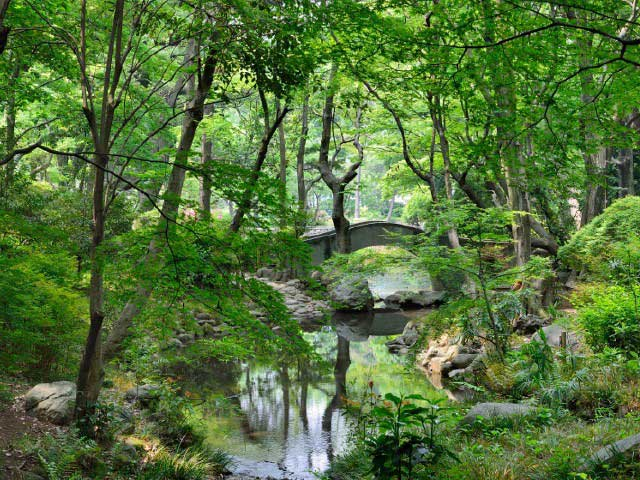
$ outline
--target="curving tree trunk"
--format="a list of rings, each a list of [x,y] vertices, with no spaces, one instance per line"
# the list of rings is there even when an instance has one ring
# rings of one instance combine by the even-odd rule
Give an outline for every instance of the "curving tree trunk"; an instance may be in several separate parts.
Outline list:
[[[333,172],[333,162],[329,163],[329,150],[331,142],[332,128],[334,117],[334,94],[330,91],[325,98],[322,114],[322,130],[318,166],[322,179],[332,193],[332,220],[336,234],[336,253],[351,253],[351,242],[349,229],[350,223],[345,214],[344,205],[346,187],[357,175],[361,162],[359,161],[349,166],[345,174],[337,177]],[[330,90],[337,71],[335,63],[331,68],[328,85]],[[339,147],[334,155],[334,161],[339,151]]]

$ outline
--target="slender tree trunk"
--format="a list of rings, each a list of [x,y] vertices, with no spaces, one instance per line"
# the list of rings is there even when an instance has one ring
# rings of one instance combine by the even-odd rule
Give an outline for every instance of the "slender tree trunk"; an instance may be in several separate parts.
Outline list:
[[[362,164],[364,157],[364,150],[362,145],[360,142],[360,135],[362,111],[362,107],[359,106],[357,110],[354,125],[356,132],[353,142],[354,145],[358,154],[358,162]],[[361,196],[361,173],[362,167],[360,166],[357,171],[354,200],[354,217],[356,220],[360,218]]]
[[[200,207],[204,218],[208,219],[211,215],[211,201],[212,189],[209,171],[212,161],[212,141],[208,139],[206,134],[202,134],[202,141],[201,164],[204,171],[201,179],[200,188]]]
[[[297,185],[298,199],[298,209],[301,215],[307,211],[307,192],[304,173],[305,161],[306,144],[309,127],[308,125],[309,107],[309,95],[306,95],[303,102],[301,118],[301,131],[296,160]]]
[[[438,136],[441,154],[443,159],[444,167],[444,176],[445,196],[450,206],[447,208],[452,208],[453,196],[453,188],[451,178],[451,169],[450,150],[443,113],[444,107],[442,101],[438,95],[430,95],[430,114],[434,128]],[[460,249],[460,243],[458,234],[455,225],[450,225],[447,232],[449,243],[451,248],[456,249]]]
[[[387,214],[386,219],[387,222],[390,222],[392,218],[395,204],[396,193],[395,190],[389,202],[389,205]]]
[[[5,116],[5,121],[6,125],[4,153],[13,151],[16,145],[16,136],[15,132],[17,111],[16,108],[15,87],[21,71],[20,63],[17,60],[10,77],[8,88],[10,94],[7,101]],[[4,169],[0,194],[8,189],[12,185],[15,173],[15,169],[17,157],[4,166]]]
[[[251,209],[251,201],[254,194],[261,170],[266,159],[270,143],[276,131],[289,110],[285,105],[283,110],[279,112],[272,125],[265,124],[265,132],[262,138],[256,161],[252,169],[244,191],[229,229],[233,232],[239,231],[245,215]],[[265,112],[265,121],[268,121],[268,112]]]
[[[284,122],[280,122],[278,126],[278,135],[279,157],[279,173],[278,177],[283,186],[283,187],[286,194],[287,169],[287,165],[286,144],[285,137]],[[281,111],[281,107],[279,99],[276,99],[276,111],[279,112]]]
[[[90,247],[90,272],[89,301],[90,325],[78,374],[75,411],[76,420],[82,433],[90,437],[95,436],[88,421],[94,410],[102,385],[103,372],[102,339],[104,288],[103,282],[104,270],[104,263],[100,255],[100,248],[104,239],[105,223],[105,192],[106,172],[109,162],[111,132],[117,106],[113,100],[122,68],[120,61],[124,14],[124,0],[115,0],[113,7],[113,16],[102,84],[102,99],[99,113],[88,103],[89,87],[86,82],[82,82],[83,108],[87,120],[96,154],[94,156],[92,239]],[[86,1],[81,3],[81,34],[80,67],[85,73],[86,61]]]
[[[355,185],[354,204],[354,219],[359,221],[361,214],[360,212],[361,208],[361,173],[362,167],[360,166],[357,171],[356,181]]]
[[[150,242],[146,256],[143,261],[144,265],[150,269],[155,269],[159,250],[158,242],[162,239],[163,234],[174,227],[173,223],[177,217],[186,173],[185,168],[197,129],[204,115],[204,104],[209,93],[215,73],[216,61],[216,51],[210,51],[203,63],[202,70],[198,76],[199,80],[183,119],[180,140],[176,152],[175,159],[165,193],[165,198],[162,209],[159,230],[161,234]],[[141,280],[133,296],[127,303],[114,323],[105,343],[104,354],[105,361],[112,359],[118,352],[135,318],[146,304],[153,288],[153,284],[145,280]]]
[[[103,275],[103,263],[99,256],[99,250],[104,238],[105,218],[104,200],[105,174],[104,170],[108,164],[108,155],[99,153],[95,158],[93,189],[93,212],[92,239],[90,249],[90,257],[91,271],[89,292],[90,310],[90,326],[79,370],[77,382],[76,415],[80,422],[79,426],[84,435],[91,436],[90,426],[86,421],[87,416],[93,411],[101,389],[103,376],[101,331],[104,318],[103,305],[104,298]]]
[[[329,91],[325,99],[322,114],[322,127],[318,166],[322,179],[332,192],[332,219],[336,233],[336,252],[341,253],[350,253],[351,249],[350,232],[350,221],[346,218],[344,209],[345,191],[346,187],[356,176],[361,163],[357,162],[349,166],[346,173],[340,178],[335,175],[329,162],[329,152],[334,114],[334,95],[331,91],[333,80],[337,72],[337,67],[334,63],[331,68],[328,85]]]

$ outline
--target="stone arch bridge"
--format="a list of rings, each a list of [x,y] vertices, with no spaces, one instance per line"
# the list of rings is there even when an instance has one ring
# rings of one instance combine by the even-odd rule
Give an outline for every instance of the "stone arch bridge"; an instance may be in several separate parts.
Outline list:
[[[353,251],[368,247],[377,246],[394,245],[398,243],[397,235],[412,235],[423,233],[422,229],[416,226],[398,223],[383,221],[366,221],[353,224],[350,226],[351,246]],[[312,255],[312,264],[318,265],[331,256],[335,249],[335,243],[336,235],[334,227],[326,229],[316,229],[306,233],[304,237],[305,242],[313,248]]]

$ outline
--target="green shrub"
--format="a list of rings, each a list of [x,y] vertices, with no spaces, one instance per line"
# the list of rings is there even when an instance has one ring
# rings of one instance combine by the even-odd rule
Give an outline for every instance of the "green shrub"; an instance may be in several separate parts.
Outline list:
[[[365,450],[371,458],[371,472],[378,478],[401,480],[418,478],[414,477],[437,464],[446,457],[455,458],[454,454],[445,445],[438,430],[445,410],[439,407],[439,401],[432,401],[417,395],[401,397],[389,393],[384,396],[384,403],[373,407],[367,415],[373,430],[364,440]],[[414,401],[421,401],[425,406],[417,405]]]
[[[13,395],[9,387],[6,385],[0,382],[0,408],[13,402]]]
[[[566,265],[575,270],[584,272],[595,278],[609,278],[610,274],[609,262],[619,256],[619,252],[627,248],[630,238],[640,238],[640,197],[629,196],[616,201],[584,227],[574,234],[570,241],[560,249],[559,256]]]
[[[85,325],[82,319],[84,312],[84,300],[80,294],[63,285],[74,270],[72,259],[60,254],[30,254],[16,257],[0,256],[0,337],[3,341],[3,347],[0,351],[0,367],[4,372],[38,377],[46,379],[53,376],[63,376],[75,370],[80,354]]]
[[[189,419],[189,415],[192,410],[191,402],[186,398],[182,396],[175,390],[165,385],[158,392],[157,398],[152,401],[150,405],[151,412],[150,417],[153,422],[153,427],[154,433],[168,445],[180,447],[198,446],[202,444],[204,436]]]
[[[223,472],[230,462],[230,458],[224,454],[217,452],[212,455],[210,453],[200,450],[187,449],[179,453],[172,453],[162,448],[147,465],[142,474],[138,476],[138,480],[163,480],[167,479],[178,480],[205,480],[211,474],[219,474]]]
[[[596,285],[588,288],[580,295],[575,296],[574,301],[579,310],[578,321],[584,330],[587,342],[594,350],[599,351],[606,347],[616,347],[628,352],[640,352],[640,325],[637,300],[632,290],[621,286],[610,286]]]

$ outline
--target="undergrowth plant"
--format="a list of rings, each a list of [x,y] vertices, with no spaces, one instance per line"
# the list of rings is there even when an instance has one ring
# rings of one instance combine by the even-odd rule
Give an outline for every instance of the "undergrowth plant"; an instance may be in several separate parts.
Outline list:
[[[440,406],[441,400],[429,400],[419,395],[398,396],[388,393],[383,397],[372,398],[369,408],[360,411],[359,423],[369,425],[362,432],[361,442],[371,461],[370,473],[377,479],[393,479],[398,480],[420,478],[430,478],[431,468],[445,458],[456,459],[455,454],[447,448],[439,430],[448,409]]]

